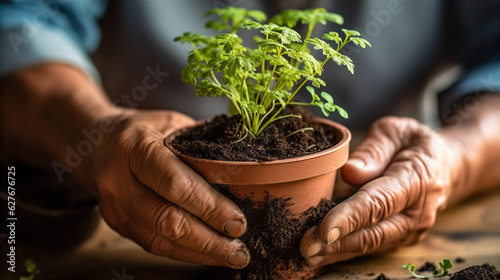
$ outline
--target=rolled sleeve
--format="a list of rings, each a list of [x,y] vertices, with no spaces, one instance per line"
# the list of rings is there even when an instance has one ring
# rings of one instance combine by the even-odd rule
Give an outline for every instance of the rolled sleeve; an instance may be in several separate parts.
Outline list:
[[[500,94],[500,60],[482,65],[468,72],[465,76],[452,86],[438,95],[438,103],[440,114],[440,116],[445,116],[447,111],[448,111],[456,106],[453,106],[461,102],[466,96],[475,96],[481,100],[485,93],[492,94]]]
[[[46,62],[57,62],[69,64],[81,69],[90,77],[98,81],[100,80],[98,72],[86,52],[63,32],[53,28],[42,28],[38,29],[33,37],[29,38],[23,36],[23,27],[12,27],[1,31],[1,58],[2,62],[1,64],[0,75],[3,76],[14,71]]]

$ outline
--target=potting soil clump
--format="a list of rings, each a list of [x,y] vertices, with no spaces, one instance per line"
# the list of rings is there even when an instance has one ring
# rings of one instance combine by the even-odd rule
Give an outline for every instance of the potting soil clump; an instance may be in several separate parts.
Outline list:
[[[292,203],[290,199],[276,198],[268,196],[265,202],[257,205],[249,198],[242,199],[230,193],[223,187],[220,192],[235,202],[245,214],[248,222],[247,231],[240,239],[248,246],[251,256],[251,260],[248,266],[240,270],[225,268],[217,268],[209,279],[217,279],[222,280],[227,279],[256,280],[287,279],[286,274],[280,273],[280,278],[276,277],[276,270],[288,271],[292,274],[304,269],[304,259],[299,252],[300,241],[305,232],[311,227],[320,223],[325,215],[334,207],[334,202],[324,199],[316,207],[312,207],[304,213],[298,217],[293,217],[288,209]]]
[[[451,276],[450,280],[500,280],[500,276],[498,272],[494,268],[494,267],[486,263],[487,264],[471,266],[455,273]]]
[[[225,115],[218,116],[206,123],[188,129],[174,139],[172,143],[173,147],[182,153],[195,157],[210,159],[232,161],[267,161],[299,157],[315,153],[329,148],[338,143],[337,136],[333,129],[314,122],[312,114],[299,107],[288,109],[284,113],[298,115],[302,117],[287,117],[273,122],[255,138],[245,132],[242,128],[240,116],[229,117]]]

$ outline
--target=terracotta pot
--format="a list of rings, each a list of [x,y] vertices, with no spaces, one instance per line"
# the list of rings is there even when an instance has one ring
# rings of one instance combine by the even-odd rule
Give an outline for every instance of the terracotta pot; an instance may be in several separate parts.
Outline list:
[[[182,154],[171,146],[171,142],[176,136],[182,133],[182,129],[171,134],[165,140],[166,146],[184,162],[204,178],[208,183],[227,186],[230,192],[239,197],[249,197],[258,202],[263,202],[267,196],[286,198],[291,198],[292,205],[290,210],[294,215],[299,215],[311,207],[318,205],[323,198],[332,199],[336,172],[348,160],[349,145],[351,134],[347,128],[335,122],[321,118],[316,118],[315,121],[324,125],[333,127],[337,135],[338,144],[328,149],[314,154],[296,158],[265,162],[245,162],[223,161],[198,158]],[[284,279],[309,279],[315,276],[316,270],[302,271],[300,276],[296,274],[284,276],[287,272],[282,273]]]

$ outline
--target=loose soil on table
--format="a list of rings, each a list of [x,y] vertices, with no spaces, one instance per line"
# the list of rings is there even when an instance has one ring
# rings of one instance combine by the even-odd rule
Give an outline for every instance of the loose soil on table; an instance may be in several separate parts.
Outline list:
[[[220,188],[220,192],[236,203],[245,214],[248,222],[247,232],[240,238],[248,247],[251,254],[251,260],[248,266],[240,270],[224,268],[215,268],[210,271],[210,277],[204,279],[233,280],[237,279],[246,280],[267,280],[284,278],[276,278],[276,268],[283,270],[289,270],[293,273],[304,269],[304,260],[299,251],[300,241],[305,232],[311,227],[320,223],[325,215],[334,207],[334,202],[324,199],[315,207],[311,208],[298,217],[292,217],[288,209],[292,203],[290,199],[277,198],[268,196],[266,201],[257,205],[249,198],[240,198],[232,194],[225,188]]]
[[[389,278],[387,278],[382,272],[378,277],[373,280],[389,280]]]
[[[450,280],[500,280],[500,275],[491,265],[487,264],[471,266],[455,273],[451,276]]]
[[[241,125],[241,118],[237,116],[229,117],[225,115],[218,116],[206,123],[188,129],[174,139],[172,143],[173,147],[182,153],[193,157],[220,160],[235,161],[256,161],[260,162],[299,157],[315,153],[331,147],[338,143],[336,134],[332,128],[313,122],[314,115],[299,107],[287,110],[285,114],[291,113],[302,116],[301,118],[293,117],[288,117],[274,122],[270,125],[256,138],[245,134]]]

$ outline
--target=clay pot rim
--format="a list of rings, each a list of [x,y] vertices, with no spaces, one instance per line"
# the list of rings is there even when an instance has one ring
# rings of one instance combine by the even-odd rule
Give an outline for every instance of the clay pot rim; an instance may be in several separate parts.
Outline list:
[[[315,117],[313,121],[335,127],[339,131],[342,137],[337,144],[332,147],[316,153],[299,157],[278,160],[258,162],[259,161],[227,161],[193,157],[180,152],[171,145],[171,140],[188,128],[205,123],[208,120],[197,121],[195,125],[182,128],[171,133],[166,137],[164,142],[167,147],[175,154],[194,161],[215,164],[222,164],[227,165],[233,163],[236,165],[251,166],[271,165],[282,164],[304,161],[324,156],[342,148],[347,143],[351,140],[351,132],[344,126],[331,120],[323,118]]]
[[[173,132],[165,138],[165,145],[180,159],[204,178],[210,183],[221,184],[244,185],[269,184],[288,182],[306,179],[336,171],[347,161],[348,157],[349,144],[351,137],[350,131],[344,126],[328,119],[320,118],[315,118],[315,121],[327,126],[333,127],[340,139],[336,145],[323,151],[301,157],[263,162],[245,161],[225,161],[192,157],[181,153],[171,146],[171,140],[187,128],[183,128]]]

